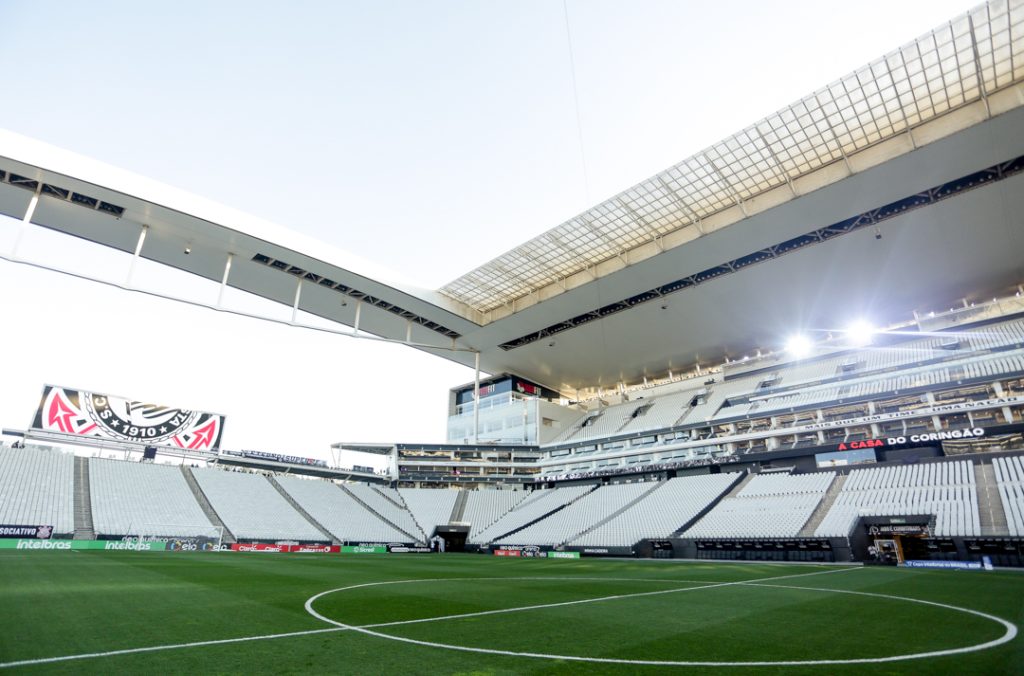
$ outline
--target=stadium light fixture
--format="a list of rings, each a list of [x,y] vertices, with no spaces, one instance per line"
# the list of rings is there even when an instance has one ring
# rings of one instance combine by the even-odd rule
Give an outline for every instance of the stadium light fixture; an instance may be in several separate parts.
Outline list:
[[[863,319],[859,319],[848,325],[845,330],[845,334],[849,343],[855,347],[859,347],[868,345],[872,342],[876,329],[871,323]]]
[[[811,352],[812,348],[812,344],[809,338],[802,334],[794,334],[788,338],[784,349],[793,357],[799,359],[808,356]]]

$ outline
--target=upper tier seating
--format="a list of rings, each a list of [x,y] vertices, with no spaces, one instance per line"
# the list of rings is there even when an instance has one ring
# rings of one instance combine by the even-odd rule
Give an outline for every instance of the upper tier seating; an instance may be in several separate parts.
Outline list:
[[[208,468],[192,470],[194,477],[216,513],[236,539],[244,540],[319,542],[325,541],[324,535],[294,509],[263,475]]]
[[[735,497],[724,499],[695,525],[686,531],[685,536],[691,538],[771,538],[796,537],[817,507],[835,476],[832,471],[808,475],[762,474],[754,476]]]
[[[996,458],[993,463],[999,494],[1006,518],[1008,531],[1011,535],[1020,537],[1024,535],[1024,463],[1020,456],[1005,458]]]
[[[652,402],[641,399],[634,401],[627,401],[622,403],[593,410],[575,422],[563,433],[558,437],[557,442],[582,440],[607,437],[613,435],[628,422],[631,420],[630,416],[639,409]]]
[[[683,392],[679,392],[640,401],[641,405],[646,402],[651,407],[642,414],[628,420],[619,432],[623,433],[672,427],[689,411],[689,404],[696,395],[697,389],[691,389]]]
[[[571,486],[562,488],[534,490],[529,497],[523,500],[512,510],[486,528],[475,534],[471,534],[467,541],[477,543],[487,543],[514,530],[522,527],[552,511],[561,507],[593,489],[593,486]]]
[[[584,496],[567,507],[540,521],[522,530],[494,541],[501,544],[526,545],[555,545],[563,543],[610,516],[644,494],[657,487],[655,483],[629,483],[604,486]]]
[[[690,405],[700,388],[662,395],[651,395],[595,410],[579,416],[553,443],[596,440],[622,433],[641,433],[681,425],[686,426],[728,421],[823,405],[840,400],[848,401],[880,396],[893,392],[1024,372],[1024,320],[1014,320],[962,331],[948,331],[883,346],[870,346],[860,350],[847,350],[812,360],[766,365],[772,370],[738,375],[706,386],[707,392],[694,406]],[[954,340],[959,340],[959,349],[952,350],[942,347]],[[847,372],[843,366],[851,363],[855,366]],[[589,417],[593,419],[589,425],[583,426]],[[770,378],[770,385],[762,386]]]
[[[408,537],[372,513],[337,485],[329,481],[304,479],[298,477],[280,476],[275,479],[296,502],[315,520],[340,541],[356,543],[384,543],[408,541]]]
[[[216,530],[200,507],[179,467],[175,466],[101,459],[91,459],[89,465],[90,493],[94,530],[97,535],[149,535],[171,537],[211,536]]]
[[[469,492],[462,518],[463,522],[470,524],[470,533],[468,539],[474,542],[476,536],[486,528],[502,517],[525,498],[531,494],[524,491],[496,490],[475,490]]]
[[[402,488],[398,491],[415,520],[425,534],[429,537],[433,534],[435,527],[439,525],[447,525],[458,496],[458,491],[452,490],[416,488]]]
[[[613,518],[567,543],[576,546],[629,546],[645,538],[665,538],[681,528],[727,490],[738,474],[727,474],[703,475],[673,478],[665,482],[643,499]]]
[[[74,532],[74,456],[54,450],[30,446],[18,449],[3,445],[0,449],[0,523],[14,525],[53,525],[55,535],[69,535]]]
[[[823,493],[827,491],[834,478],[834,474],[827,472],[818,472],[809,474],[795,475],[780,473],[766,473],[755,475],[739,492],[736,497],[753,497],[777,495],[786,495],[802,493]]]
[[[880,396],[890,392],[908,390],[921,387],[937,386],[954,381],[990,377],[1024,371],[1024,353],[1012,352],[966,358],[958,361],[920,367],[889,374],[877,374],[819,386],[812,386],[794,391],[783,392],[720,410],[714,418],[724,420],[739,416],[765,415],[771,412],[824,404],[842,399],[849,400]]]
[[[859,516],[888,516],[934,514],[936,518],[935,536],[980,536],[980,525],[974,468],[970,461],[957,461],[881,467],[855,470],[850,473],[835,501],[814,533],[819,537],[847,537],[852,531]]]

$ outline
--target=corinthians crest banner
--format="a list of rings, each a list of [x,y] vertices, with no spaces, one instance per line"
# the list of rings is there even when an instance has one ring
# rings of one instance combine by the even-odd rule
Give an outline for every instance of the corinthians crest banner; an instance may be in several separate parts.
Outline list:
[[[37,430],[117,440],[176,446],[183,449],[204,451],[217,449],[220,443],[225,416],[204,412],[175,408],[118,397],[55,386],[46,385],[32,427]]]

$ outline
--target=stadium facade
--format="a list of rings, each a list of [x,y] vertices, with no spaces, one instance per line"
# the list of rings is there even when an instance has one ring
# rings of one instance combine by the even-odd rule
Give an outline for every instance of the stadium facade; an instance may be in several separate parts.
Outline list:
[[[127,538],[226,541],[235,545],[422,548],[439,536],[451,545],[519,555],[542,552],[827,561],[872,558],[979,560],[1021,565],[1024,528],[1024,5],[995,0],[959,17],[433,291],[397,283],[319,242],[130,174],[9,133],[0,133],[0,214],[174,267],[291,307],[335,322],[339,332],[393,341],[477,368],[474,382],[450,389],[447,443],[415,444],[338,443],[333,448],[389,456],[388,473],[254,451],[228,453],[213,442],[219,416],[124,401],[128,414],[159,415],[190,425],[179,435],[142,424],[152,437],[109,430],[102,443],[135,460],[148,448],[182,461],[180,468],[72,456],[37,448],[2,448],[8,497],[0,506],[0,525],[48,528],[72,542]],[[25,439],[37,443],[99,444],[88,416],[107,405],[85,392],[55,403],[51,386]],[[143,499],[124,503],[126,486],[146,486]]]

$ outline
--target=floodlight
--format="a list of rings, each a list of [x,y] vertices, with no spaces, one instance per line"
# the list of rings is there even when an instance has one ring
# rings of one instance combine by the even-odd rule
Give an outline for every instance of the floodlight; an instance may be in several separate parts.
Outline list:
[[[863,319],[860,319],[853,322],[846,327],[845,332],[848,342],[854,346],[865,346],[872,342],[873,336],[876,332],[876,328],[869,322]]]
[[[792,356],[799,359],[807,356],[811,353],[812,345],[811,341],[804,335],[800,334],[794,334],[788,338],[785,347],[786,351]]]

